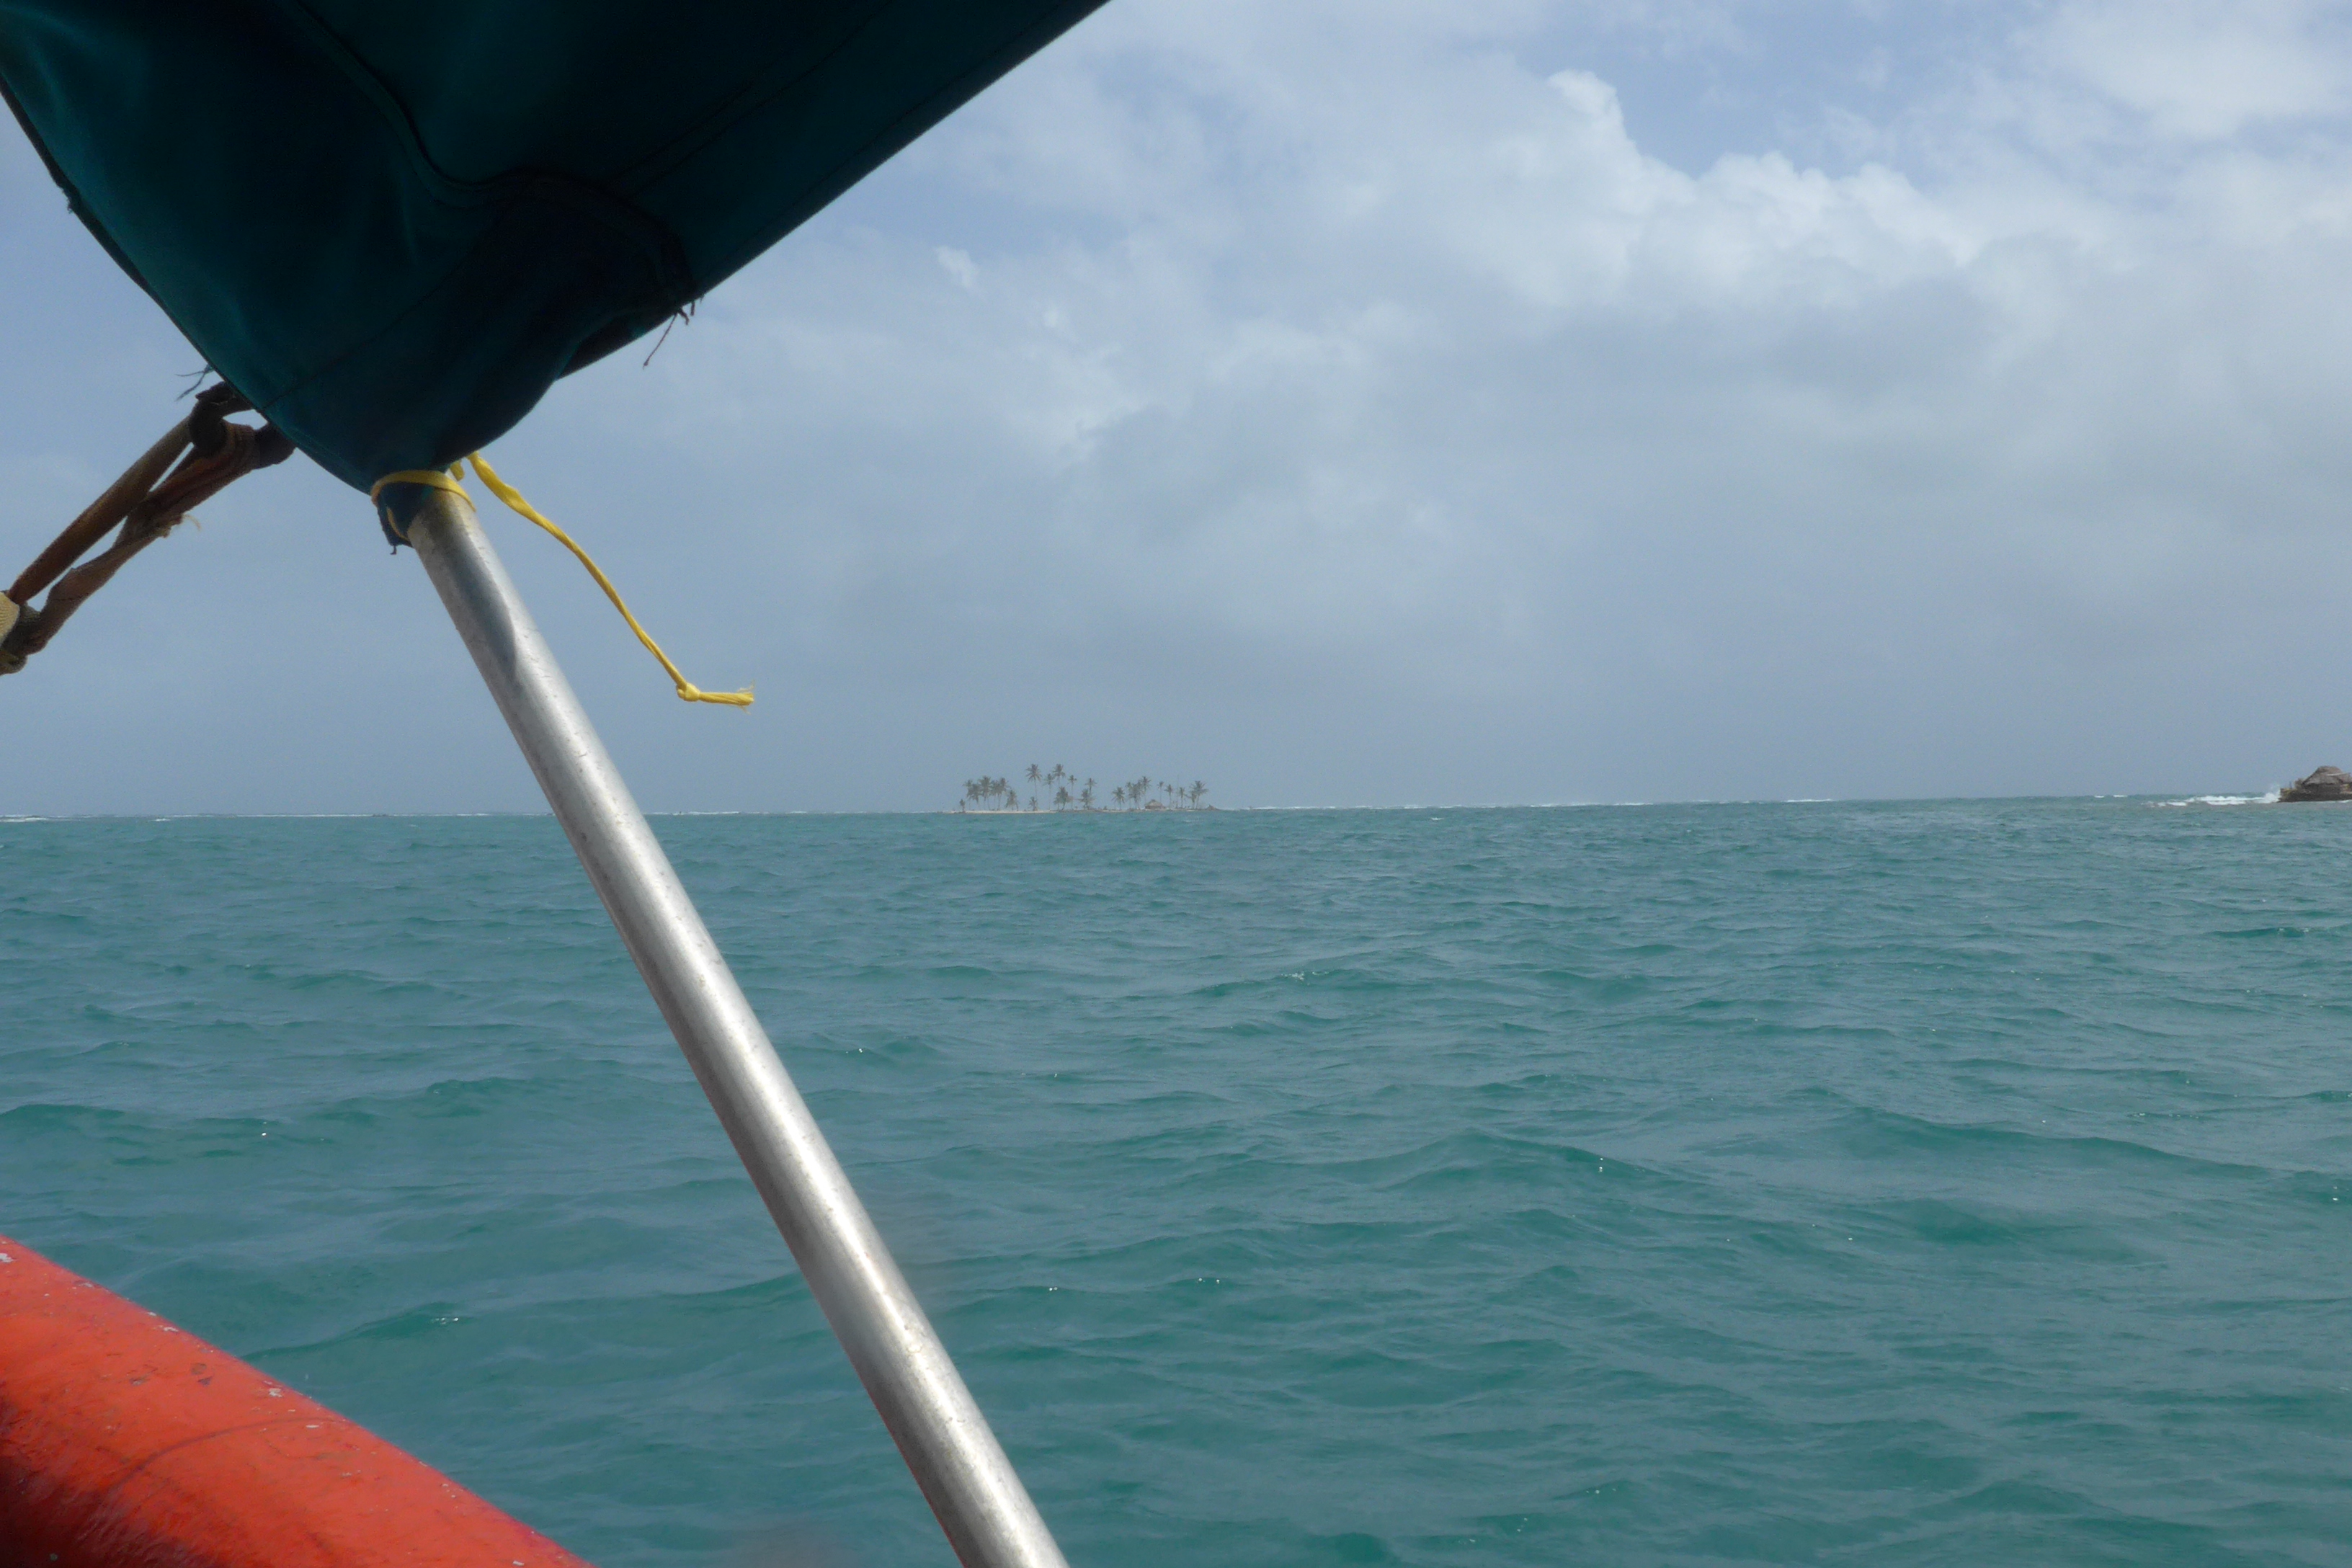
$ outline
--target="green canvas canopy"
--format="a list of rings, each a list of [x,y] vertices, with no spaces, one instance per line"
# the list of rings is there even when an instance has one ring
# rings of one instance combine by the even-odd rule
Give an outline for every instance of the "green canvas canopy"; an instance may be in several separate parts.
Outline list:
[[[557,379],[660,325],[1099,3],[1093,0],[0,0],[0,89],[82,221],[226,380],[322,467],[361,489],[394,470],[443,466],[512,427]]]

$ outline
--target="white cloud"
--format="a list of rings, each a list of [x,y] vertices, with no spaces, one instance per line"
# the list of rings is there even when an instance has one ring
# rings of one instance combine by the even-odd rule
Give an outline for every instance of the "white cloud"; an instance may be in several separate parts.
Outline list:
[[[2064,5],[2028,40],[2113,101],[2140,114],[2162,134],[2210,142],[2268,122],[2344,113],[2352,65],[2346,56],[2345,5],[2300,0],[2099,0]]]
[[[978,288],[978,269],[969,252],[956,247],[941,246],[936,248],[935,255],[942,268],[961,288],[969,292],[976,292]]]

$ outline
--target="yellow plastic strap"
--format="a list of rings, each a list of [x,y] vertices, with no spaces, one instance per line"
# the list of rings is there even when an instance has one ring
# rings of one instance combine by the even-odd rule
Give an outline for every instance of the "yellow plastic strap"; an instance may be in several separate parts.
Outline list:
[[[607,576],[587,553],[562,528],[536,510],[520,494],[504,481],[478,452],[469,458],[478,477],[506,506],[547,531],[568,549],[588,571],[646,649],[652,653],[671,678],[682,700],[740,707],[751,707],[754,700],[751,689],[736,692],[706,692],[688,681],[635,617]],[[461,462],[446,472],[429,469],[402,470],[382,477],[370,489],[371,500],[376,500],[385,487],[396,484],[414,484],[439,489],[471,500],[458,479],[464,467]]]
[[[373,484],[369,491],[371,501],[377,505],[380,518],[387,529],[404,540],[406,531],[395,522],[381,502],[382,492],[388,487],[398,484],[408,484],[440,489],[467,499],[470,507],[470,498],[458,481],[463,468],[455,465],[447,471],[418,469],[395,471],[381,478]]]
[[[522,495],[504,481],[478,451],[469,458],[477,475],[506,506],[550,533],[580,561],[643,644],[670,676],[682,700],[749,708],[755,699],[751,689],[731,692],[706,692],[688,680],[633,615],[612,583],[584,550],[558,525],[532,507]],[[418,473],[394,475],[380,483],[397,481],[435,483]],[[453,480],[443,480],[435,487],[464,491]]]
[[[458,480],[462,471],[462,465],[455,465],[447,471],[417,469],[397,471],[384,476],[374,482],[370,490],[371,502],[378,500],[383,489],[394,484],[412,484],[440,489],[461,496],[467,496]]]

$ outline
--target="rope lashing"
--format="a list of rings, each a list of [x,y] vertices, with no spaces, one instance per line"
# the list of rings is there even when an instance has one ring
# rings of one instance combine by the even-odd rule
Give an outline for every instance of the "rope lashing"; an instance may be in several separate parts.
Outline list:
[[[251,408],[248,401],[224,382],[197,394],[194,411],[151,447],[55,538],[7,591],[0,615],[0,675],[20,671],[30,656],[47,647],[71,615],[136,554],[172,531],[191,510],[247,473],[284,460],[294,450],[292,441],[270,425],[256,427],[231,423],[226,416]],[[84,563],[80,557],[119,524],[121,531],[112,546]],[[48,597],[37,608],[30,602],[47,588]]]
[[[688,680],[635,616],[607,575],[588,553],[562,528],[537,510],[477,452],[468,457],[476,474],[505,506],[552,536],[569,551],[589,573],[642,644],[670,677],[681,700],[743,708],[753,705],[752,689],[729,692],[707,692]],[[459,479],[463,462],[444,472],[437,469],[403,470],[383,476],[370,489],[372,501],[388,486],[407,483],[442,490],[471,500]]]

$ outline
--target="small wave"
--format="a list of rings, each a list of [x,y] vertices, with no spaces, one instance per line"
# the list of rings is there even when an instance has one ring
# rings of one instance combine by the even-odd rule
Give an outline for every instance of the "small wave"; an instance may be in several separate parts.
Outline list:
[[[2273,804],[2278,803],[2280,792],[2274,789],[2261,795],[2206,795],[2155,803],[2159,808],[2173,808],[2193,806],[2226,806]]]

